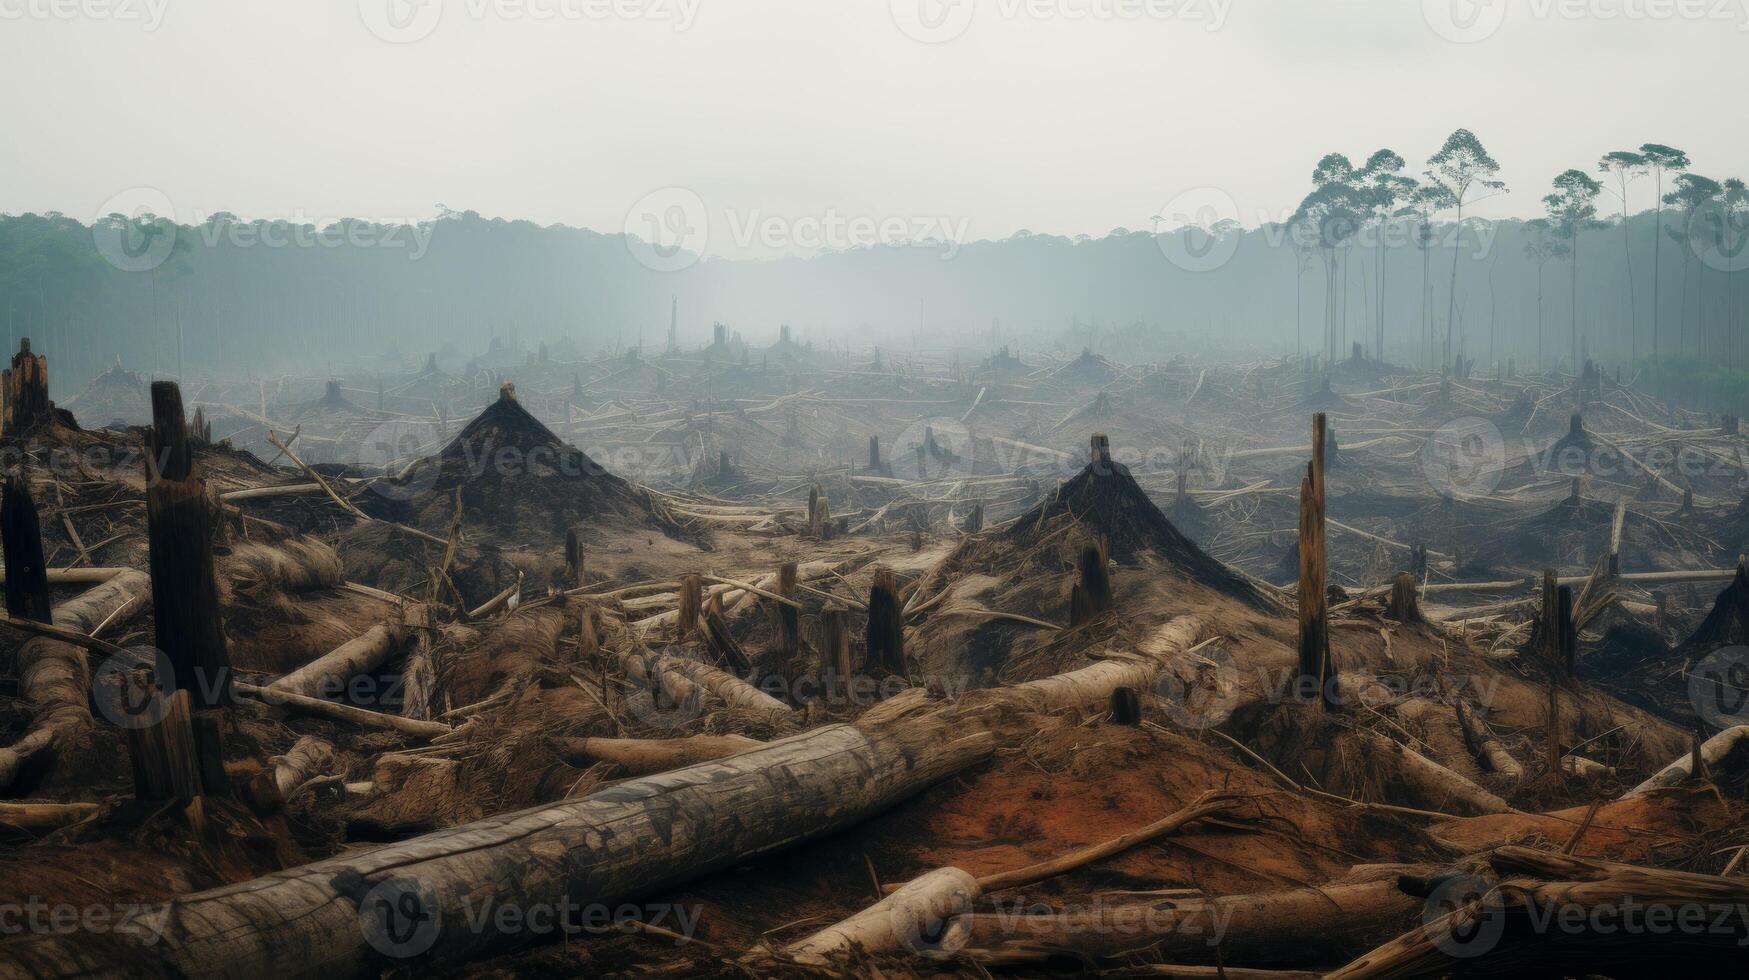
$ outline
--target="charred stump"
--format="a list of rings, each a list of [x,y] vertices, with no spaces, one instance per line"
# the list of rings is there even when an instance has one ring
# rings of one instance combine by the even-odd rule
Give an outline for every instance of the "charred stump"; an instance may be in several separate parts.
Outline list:
[[[1407,625],[1422,622],[1422,617],[1418,603],[1418,580],[1412,573],[1404,572],[1395,577],[1386,611],[1386,617]]]
[[[868,601],[868,616],[866,660],[866,670],[872,676],[879,672],[891,675],[903,675],[905,670],[904,631],[896,578],[891,569],[882,566],[875,568]]]
[[[683,575],[680,581],[677,615],[677,636],[683,642],[698,629],[702,612],[703,596],[703,585],[701,576],[695,573]]]
[[[6,478],[0,503],[0,541],[4,548],[6,609],[9,616],[46,623],[53,621],[46,565],[42,544],[38,512],[24,478],[20,476]]]
[[[157,646],[174,674],[174,687],[185,694],[205,792],[223,794],[225,785],[218,721],[219,710],[231,702],[231,664],[219,612],[218,591],[211,548],[216,514],[190,450],[180,391],[174,382],[154,382],[151,387],[153,418],[146,463],[147,531]],[[162,724],[149,729],[172,741],[182,737]],[[163,782],[151,777],[135,789],[149,791]],[[147,749],[148,761],[164,754]]]
[[[1129,726],[1138,726],[1142,719],[1142,706],[1139,694],[1135,688],[1127,687],[1118,687],[1112,691],[1110,701],[1111,719],[1114,724]]]
[[[787,664],[793,662],[799,651],[800,639],[798,609],[786,603],[770,603],[769,608],[773,609],[774,631],[780,663]],[[779,566],[774,593],[786,599],[793,599],[797,593],[798,567],[795,562],[786,562]]]
[[[585,552],[577,529],[573,527],[567,531],[565,549],[566,576],[567,584],[571,587],[575,588],[584,586],[585,562]]]
[[[1324,412],[1313,415],[1313,456],[1301,488],[1299,516],[1299,583],[1298,596],[1299,628],[1298,658],[1299,680],[1298,689],[1303,699],[1312,691],[1326,709],[1335,707],[1333,685],[1328,684],[1330,662],[1327,608],[1327,556],[1325,548],[1325,512],[1324,461],[1326,418]]]
[[[1113,607],[1114,600],[1109,571],[1109,556],[1107,546],[1102,540],[1083,545],[1077,560],[1078,580],[1071,589],[1070,626],[1080,626]]]
[[[48,421],[53,413],[54,407],[48,396],[48,382],[46,357],[32,354],[29,338],[20,340],[20,349],[12,360],[10,368],[0,372],[0,435],[11,437],[19,436]]]
[[[845,608],[831,604],[823,611],[819,620],[818,633],[823,693],[839,692],[848,700],[852,692],[853,672],[850,656],[850,639]]]

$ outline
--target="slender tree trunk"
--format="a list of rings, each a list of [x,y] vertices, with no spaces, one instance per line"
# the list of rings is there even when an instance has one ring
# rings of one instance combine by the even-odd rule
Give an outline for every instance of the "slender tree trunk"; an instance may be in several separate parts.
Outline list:
[[[1659,354],[1660,304],[1661,280],[1661,243],[1663,235],[1662,212],[1663,195],[1662,190],[1663,169],[1658,167],[1657,176],[1654,240],[1654,261],[1652,275],[1654,289],[1653,294],[1653,315],[1651,352],[1655,361]]]
[[[1461,193],[1458,199],[1457,223],[1454,229],[1453,258],[1448,300],[1448,318],[1445,339],[1445,364],[1451,364],[1453,337],[1457,320],[1456,289],[1461,248],[1463,212]]]
[[[1577,377],[1581,369],[1579,353],[1578,332],[1578,286],[1580,251],[1579,245],[1580,233],[1576,226],[1573,231],[1573,249],[1571,265],[1570,312],[1570,340],[1572,351],[1572,370]]]
[[[1637,361],[1638,352],[1637,317],[1637,288],[1634,280],[1631,245],[1630,218],[1626,195],[1626,183],[1625,179],[1620,182],[1621,189],[1623,221],[1622,227],[1624,258],[1630,302],[1629,328],[1631,359]]]

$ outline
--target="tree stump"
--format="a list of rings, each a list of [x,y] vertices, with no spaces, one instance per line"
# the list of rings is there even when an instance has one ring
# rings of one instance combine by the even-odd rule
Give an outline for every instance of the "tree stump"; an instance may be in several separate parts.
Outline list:
[[[1413,574],[1405,572],[1397,575],[1394,579],[1386,612],[1386,617],[1407,625],[1422,622],[1422,616],[1418,606],[1418,581]]]
[[[868,602],[868,615],[866,669],[872,675],[878,671],[890,675],[901,675],[905,674],[904,631],[896,578],[892,570],[880,565],[874,571]]]
[[[6,478],[0,502],[0,542],[2,542],[6,574],[4,586],[8,616],[48,623],[53,621],[45,557],[43,552],[38,511],[31,496],[28,485],[22,477]]]

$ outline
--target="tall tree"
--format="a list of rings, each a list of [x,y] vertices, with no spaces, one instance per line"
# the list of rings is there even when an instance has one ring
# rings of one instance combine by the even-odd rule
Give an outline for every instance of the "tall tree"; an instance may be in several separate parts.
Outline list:
[[[1525,222],[1526,239],[1524,250],[1536,269],[1537,277],[1537,365],[1542,368],[1544,353],[1544,298],[1545,266],[1552,260],[1563,258],[1569,253],[1568,245],[1557,237],[1549,220],[1539,218]]]
[[[1602,190],[1602,185],[1583,171],[1571,169],[1557,176],[1553,182],[1554,191],[1544,199],[1550,221],[1559,236],[1571,245],[1570,262],[1572,281],[1570,298],[1572,367],[1576,375],[1581,369],[1578,323],[1579,240],[1582,232],[1598,225],[1596,200]]]
[[[1636,359],[1638,354],[1637,307],[1636,287],[1633,274],[1628,189],[1633,180],[1645,175],[1649,168],[1649,160],[1645,154],[1628,151],[1612,151],[1599,159],[1598,171],[1612,177],[1615,185],[1612,190],[1620,205],[1625,268],[1629,297],[1629,322],[1630,352]]]
[[[1320,161],[1313,174],[1314,189],[1302,202],[1289,222],[1303,247],[1317,251],[1324,263],[1326,278],[1324,355],[1327,363],[1335,360],[1339,337],[1338,330],[1343,309],[1340,299],[1342,283],[1341,268],[1343,250],[1355,236],[1365,215],[1366,205],[1363,195],[1353,186],[1354,169],[1346,157],[1340,154],[1330,154]]]
[[[1434,238],[1432,223],[1433,215],[1450,206],[1449,196],[1441,186],[1430,184],[1421,184],[1414,189],[1405,205],[1399,212],[1400,216],[1412,218],[1416,222],[1415,242],[1421,253],[1422,261],[1421,296],[1421,330],[1424,362],[1430,369],[1433,365],[1433,349],[1431,325],[1431,249]]]
[[[1506,185],[1496,177],[1501,167],[1469,129],[1458,129],[1449,136],[1440,150],[1429,159],[1428,180],[1444,189],[1457,213],[1452,268],[1449,286],[1448,317],[1445,351],[1445,361],[1450,364],[1452,338],[1457,320],[1457,285],[1458,264],[1461,253],[1464,207],[1472,201],[1469,194],[1476,190],[1489,190],[1499,193],[1506,192]]]
[[[1691,165],[1685,152],[1667,145],[1648,143],[1640,147],[1640,152],[1656,181],[1656,219],[1654,237],[1652,351],[1653,358],[1658,357],[1661,319],[1661,242],[1664,236],[1663,207],[1665,201],[1664,178],[1667,173],[1681,173]]]
[[[1682,220],[1677,227],[1669,230],[1670,238],[1683,247],[1682,284],[1682,314],[1677,342],[1678,354],[1682,351],[1687,332],[1688,288],[1689,273],[1697,228],[1697,216],[1722,196],[1723,188],[1717,181],[1692,173],[1683,173],[1678,178],[1672,191],[1664,197],[1663,203],[1682,210]],[[1697,350],[1698,354],[1698,329],[1697,325]]]
[[[1357,179],[1361,190],[1366,194],[1369,218],[1377,236],[1376,249],[1376,315],[1375,356],[1381,364],[1385,359],[1385,344],[1387,248],[1390,227],[1402,206],[1413,194],[1417,185],[1414,179],[1401,175],[1406,163],[1401,156],[1388,149],[1380,149],[1370,156]]]

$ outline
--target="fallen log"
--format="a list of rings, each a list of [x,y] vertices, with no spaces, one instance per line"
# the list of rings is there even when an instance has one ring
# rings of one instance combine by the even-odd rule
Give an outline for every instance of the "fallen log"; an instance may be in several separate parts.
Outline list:
[[[370,673],[387,661],[400,646],[407,632],[398,624],[381,623],[375,626],[315,660],[267,685],[270,689],[313,697],[335,698],[342,694],[353,677]]]
[[[86,937],[38,933],[0,945],[0,975],[30,975],[39,978],[172,972],[188,978],[293,974],[328,979],[369,976],[417,956],[422,968],[436,969],[535,941],[540,933],[479,915],[481,900],[501,908],[612,906],[859,823],[939,780],[990,757],[995,741],[987,732],[961,738],[944,720],[926,716],[878,731],[833,724],[730,758],[617,785],[580,799],[488,818],[372,850],[357,851],[239,883],[180,897],[169,902],[153,943],[90,943]]]
[[[1467,702],[1460,700],[1456,707],[1456,713],[1467,742],[1472,750],[1488,765],[1489,769],[1505,778],[1516,781],[1522,777],[1522,766],[1495,736],[1489,726],[1475,714]]]
[[[273,759],[272,779],[278,798],[282,801],[289,799],[294,790],[312,778],[327,774],[333,768],[335,761],[334,749],[330,743],[314,736],[304,736],[298,740],[285,755]]]
[[[1496,886],[1479,878],[1452,912],[1423,922],[1328,975],[1335,980],[1374,980],[1447,976],[1457,972],[1504,976],[1664,976],[1678,964],[1685,972],[1718,969],[1740,973],[1743,945],[1749,941],[1749,924],[1740,913],[1749,901],[1749,881],[1614,863],[1508,845],[1493,852],[1488,861],[1503,879]]]
[[[239,682],[233,684],[237,693],[260,701],[269,705],[368,727],[395,731],[417,737],[431,738],[452,733],[455,729],[441,723],[388,714],[272,688]]]
[[[64,803],[9,802],[0,804],[0,829],[32,835],[44,834],[80,822],[98,813],[99,805],[95,803]]]
[[[778,724],[792,718],[793,712],[789,706],[737,677],[713,666],[679,656],[663,655],[658,658],[659,667],[664,671],[678,674],[706,690],[731,707],[758,713]]]
[[[1095,704],[1108,703],[1113,691],[1121,687],[1151,691],[1161,671],[1169,667],[1173,658],[1195,646],[1202,639],[1203,621],[1195,616],[1182,616],[1167,622],[1137,648],[1141,656],[1132,659],[1104,661],[1076,670],[1008,687],[970,692],[964,702],[969,706],[1000,705],[1042,714]]]
[[[20,697],[32,706],[32,721],[23,738],[0,751],[0,791],[12,786],[25,763],[52,760],[57,749],[93,726],[88,704],[92,676],[84,647],[56,638],[36,635],[18,649]],[[53,626],[60,630],[87,635],[104,622],[119,622],[144,610],[150,596],[151,582],[145,573],[131,570],[123,572],[53,610]]]
[[[79,567],[75,568],[52,568],[47,570],[47,583],[51,585],[90,585],[101,584],[129,570],[125,568],[110,568]],[[0,568],[0,584],[6,580],[4,568]]]
[[[1717,773],[1724,771],[1741,772],[1749,763],[1749,726],[1736,726],[1714,735],[1699,747],[1700,761],[1708,773]],[[1678,787],[1693,776],[1693,755],[1685,753],[1654,775],[1624,794],[1623,799],[1638,797],[1658,790]]]
[[[1177,962],[1235,964],[1248,967],[1307,966],[1340,961],[1407,927],[1423,909],[1423,899],[1401,892],[1394,874],[1379,880],[1220,898],[1177,898],[1146,905],[1119,905],[1059,914],[1029,915],[1018,910],[957,916],[948,924],[940,943],[959,957],[986,967],[1044,963],[1058,957],[1084,962],[1114,959],[1145,951],[1149,958]]]

